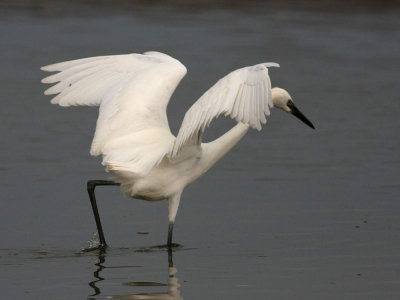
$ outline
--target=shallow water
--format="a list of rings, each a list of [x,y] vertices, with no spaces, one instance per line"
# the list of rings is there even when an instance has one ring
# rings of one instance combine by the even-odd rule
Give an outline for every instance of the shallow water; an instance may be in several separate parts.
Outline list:
[[[252,2],[246,5],[179,5],[175,6],[127,4],[94,6],[77,2],[66,6],[59,2],[0,2],[1,64],[0,73],[1,97],[0,206],[0,252],[1,296],[6,299],[181,299],[395,299],[400,297],[400,239],[399,198],[400,186],[398,66],[400,59],[400,26],[399,9],[395,2],[365,2],[361,5],[332,5],[330,1],[316,7],[314,2],[303,5]],[[159,49],[181,60],[190,70],[174,95],[168,109],[171,129],[176,133],[185,112],[198,97],[219,78],[236,68],[265,61],[277,61],[282,68],[271,70],[272,84],[288,89],[297,105],[318,129],[313,131],[292,117],[274,109],[265,128],[260,132],[252,131],[208,173],[184,191],[175,227],[174,240],[182,246],[173,253],[173,267],[165,249],[154,247],[165,242],[167,231],[167,202],[151,203],[124,198],[116,187],[102,187],[97,190],[100,211],[107,240],[111,247],[106,253],[79,253],[96,231],[85,186],[87,180],[107,178],[99,159],[90,157],[88,153],[97,115],[95,108],[61,108],[49,104],[49,98],[42,95],[40,66],[59,61],[89,56],[147,51]],[[206,136],[213,139],[234,124],[229,120],[216,120]]]

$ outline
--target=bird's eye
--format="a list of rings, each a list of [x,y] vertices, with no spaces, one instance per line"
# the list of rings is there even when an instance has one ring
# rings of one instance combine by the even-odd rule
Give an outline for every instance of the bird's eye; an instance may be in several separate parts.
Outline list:
[[[287,106],[290,107],[294,105],[293,101],[290,99],[289,99],[287,103]]]

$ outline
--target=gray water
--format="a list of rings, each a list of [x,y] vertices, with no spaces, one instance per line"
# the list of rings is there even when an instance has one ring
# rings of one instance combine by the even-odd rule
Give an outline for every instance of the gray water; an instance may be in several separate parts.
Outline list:
[[[155,2],[151,5],[124,1],[99,4],[55,1],[0,1],[0,89],[1,148],[0,155],[0,294],[2,299],[199,299],[400,299],[400,167],[399,116],[400,10],[395,1],[345,2],[235,2],[223,1],[216,5],[200,2],[189,4],[183,1],[174,6]],[[97,108],[77,107],[66,109],[49,104],[49,98],[43,95],[41,66],[59,61],[98,55],[143,52],[148,50],[164,51],[187,65],[188,73],[174,95],[168,108],[171,131],[177,132],[184,114],[193,102],[217,80],[235,68],[267,61],[279,62],[281,67],[270,72],[273,85],[288,89],[297,105],[316,126],[315,132],[291,116],[275,109],[262,132],[252,131],[210,171],[184,191],[175,227],[174,241],[183,246],[173,252],[173,267],[169,264],[167,252],[154,246],[165,243],[167,233],[167,205],[165,201],[153,203],[125,198],[116,187],[102,187],[97,190],[99,208],[109,248],[106,253],[79,253],[96,230],[86,190],[87,179],[107,179],[99,158],[90,157],[89,150],[97,115]],[[231,127],[232,121],[219,119],[211,125],[206,138],[213,139]]]

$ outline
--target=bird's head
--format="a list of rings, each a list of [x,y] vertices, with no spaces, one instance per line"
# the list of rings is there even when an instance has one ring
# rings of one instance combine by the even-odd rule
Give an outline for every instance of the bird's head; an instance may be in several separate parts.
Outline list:
[[[306,118],[294,104],[294,103],[289,93],[285,90],[281,88],[275,87],[273,88],[272,89],[272,99],[274,106],[283,110],[295,116],[312,128],[315,129],[314,125]]]

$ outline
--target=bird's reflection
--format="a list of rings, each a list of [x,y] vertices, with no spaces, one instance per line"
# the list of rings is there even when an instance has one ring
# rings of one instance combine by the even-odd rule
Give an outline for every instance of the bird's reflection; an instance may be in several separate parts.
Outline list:
[[[168,279],[167,283],[147,282],[130,282],[122,284],[126,286],[149,287],[156,287],[165,286],[169,289],[167,291],[163,292],[129,294],[113,295],[103,295],[98,285],[99,282],[106,280],[107,279],[101,276],[101,272],[108,267],[105,266],[106,258],[106,251],[99,251],[98,256],[98,262],[94,265],[98,268],[94,271],[93,276],[95,280],[89,282],[89,286],[93,289],[94,293],[88,296],[88,299],[101,299],[105,297],[108,299],[135,299],[158,300],[182,300],[183,298],[180,293],[179,288],[180,286],[178,278],[175,275],[178,271],[176,267],[173,266],[173,253],[171,249],[168,250]]]
[[[95,278],[96,279],[90,282],[89,281],[89,286],[94,289],[94,294],[90,295],[91,296],[96,297],[94,296],[100,295],[101,291],[99,290],[101,289],[96,286],[96,283],[104,280],[104,278],[100,276],[101,271],[105,268],[103,264],[105,263],[105,253],[104,251],[100,251],[98,257],[98,262],[94,265],[97,266],[97,267],[96,271],[94,271],[93,275]]]

